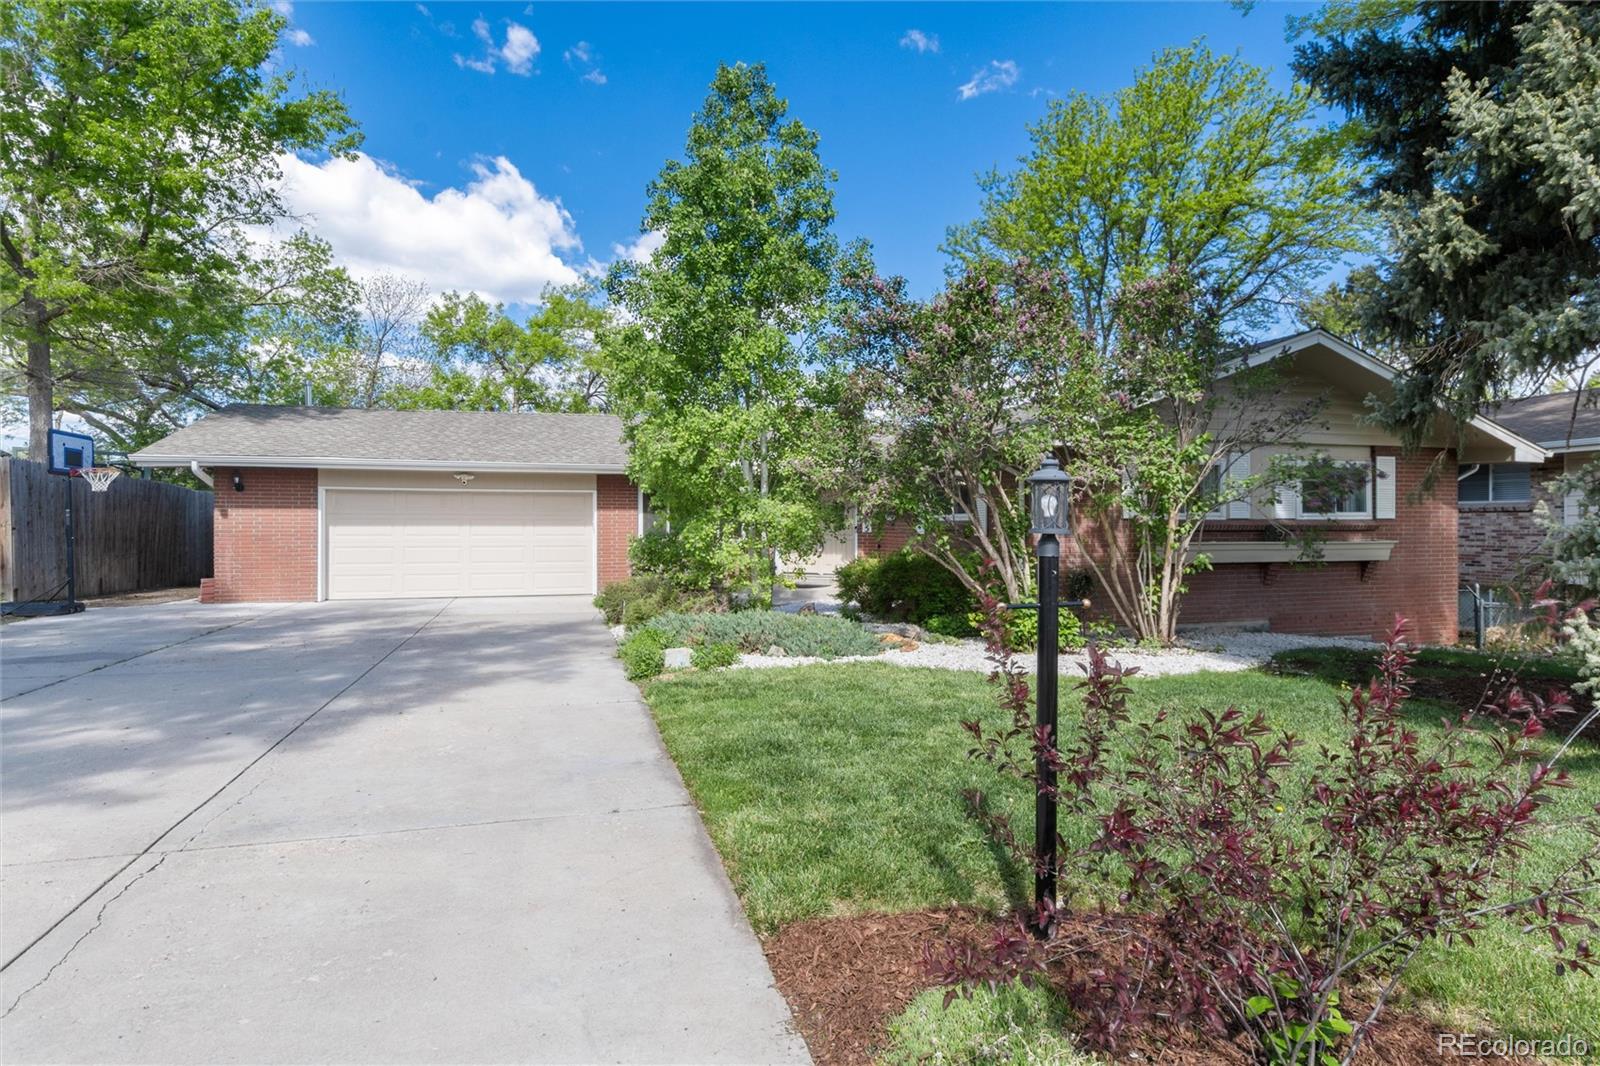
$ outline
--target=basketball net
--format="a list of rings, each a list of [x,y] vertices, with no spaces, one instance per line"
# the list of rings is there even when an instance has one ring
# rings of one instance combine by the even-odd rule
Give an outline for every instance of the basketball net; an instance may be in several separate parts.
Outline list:
[[[99,493],[105,492],[109,486],[121,473],[120,469],[113,467],[88,467],[75,470],[74,473],[88,484],[92,492]]]

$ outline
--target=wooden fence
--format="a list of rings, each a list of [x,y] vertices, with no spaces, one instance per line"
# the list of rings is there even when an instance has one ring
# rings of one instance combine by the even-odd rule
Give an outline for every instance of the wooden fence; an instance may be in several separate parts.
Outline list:
[[[212,573],[212,494],[162,482],[147,481],[125,475],[116,479],[105,493],[95,494],[80,479],[51,475],[43,465],[23,460],[0,459],[0,600],[17,601],[41,598],[65,598],[66,560],[64,525],[65,492],[72,491],[76,551],[77,595],[81,598],[152,589],[195,585]]]

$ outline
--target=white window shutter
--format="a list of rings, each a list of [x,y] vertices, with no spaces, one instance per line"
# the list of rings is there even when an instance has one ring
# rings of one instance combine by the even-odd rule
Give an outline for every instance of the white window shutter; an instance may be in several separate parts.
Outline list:
[[[1251,458],[1248,452],[1233,457],[1228,467],[1227,482],[1238,483],[1249,478],[1251,471]],[[1227,517],[1235,519],[1247,519],[1251,517],[1251,501],[1247,496],[1229,501],[1227,505]]]
[[[1375,458],[1376,474],[1377,479],[1374,487],[1375,517],[1379,519],[1396,519],[1397,467],[1396,457],[1389,455],[1380,455]]]
[[[1299,482],[1287,482],[1276,486],[1277,499],[1273,508],[1274,517],[1280,520],[1289,520],[1298,518],[1300,502]]]
[[[1563,503],[1563,525],[1576,525],[1579,521],[1582,496],[1581,492],[1574,490],[1565,495]]]

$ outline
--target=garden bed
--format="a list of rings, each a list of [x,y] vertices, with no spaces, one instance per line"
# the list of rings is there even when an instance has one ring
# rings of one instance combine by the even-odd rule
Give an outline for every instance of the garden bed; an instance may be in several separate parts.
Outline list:
[[[935,986],[924,961],[926,948],[943,940],[983,937],[996,920],[966,907],[895,914],[815,919],[792,924],[765,942],[764,949],[778,984],[818,1066],[857,1066],[875,1061],[888,1047],[890,1025],[922,992]],[[1111,1062],[1155,1062],[1170,1066],[1250,1066],[1254,1061],[1245,1045],[1202,1030],[1154,1023],[1131,1031]],[[1371,1066],[1433,1066],[1442,1059],[1437,1038],[1446,1030],[1418,1013],[1389,1010],[1373,1029],[1356,1061]],[[1052,981],[1068,981],[1098,964],[1100,956],[1087,949],[1072,970],[1050,974]],[[1085,925],[1068,927],[1062,934],[1069,942],[1096,943],[1101,934]],[[1537,1060],[1486,1056],[1477,1061],[1531,1063]]]
[[[1005,914],[1026,900],[1032,877],[986,839],[961,802],[963,789],[984,787],[993,806],[1030,819],[1031,797],[970,760],[963,718],[995,716],[994,688],[975,672],[902,669],[887,665],[904,653],[889,653],[876,662],[766,670],[696,671],[646,685],[644,692],[751,921],[768,946],[773,965],[820,1062],[854,1061],[826,1050],[835,1044],[865,1051],[858,1033],[903,1009],[929,982],[921,973],[920,945],[909,955],[889,944],[916,929],[937,928],[947,915]],[[1471,1030],[1534,1039],[1570,1032],[1600,1046],[1600,981],[1570,973],[1564,977],[1508,923],[1491,922],[1471,944],[1431,945],[1418,956],[1404,983],[1405,1000]],[[1282,676],[1250,670],[1134,679],[1130,706],[1136,717],[1232,706],[1262,710],[1270,726],[1302,737],[1310,752],[1340,736],[1336,681],[1318,676]],[[1600,799],[1600,775],[1587,751],[1572,763],[1576,787],[1559,795],[1554,815],[1585,810]],[[1558,830],[1535,841],[1530,862],[1547,863],[1572,844],[1571,831]],[[1438,729],[1443,706],[1417,699],[1406,720],[1424,734]],[[1086,828],[1069,818],[1062,823],[1069,842],[1086,839]],[[1076,697],[1063,685],[1063,713],[1071,713]],[[865,1001],[849,989],[872,984]],[[944,1012],[921,1023],[946,1025]],[[897,1043],[888,1059],[911,1053]],[[829,969],[838,970],[838,984],[827,984]],[[1054,1027],[1062,1040],[1071,1024]]]
[[[1415,652],[1413,695],[1468,711],[1478,708],[1487,696],[1491,704],[1515,680],[1526,693],[1544,697],[1554,688],[1567,691],[1573,711],[1556,717],[1548,727],[1550,732],[1563,737],[1594,708],[1593,697],[1572,691],[1579,678],[1575,661],[1550,655],[1499,654],[1458,649],[1426,648]],[[1361,685],[1374,674],[1377,652],[1351,648],[1306,648],[1283,651],[1273,657],[1269,667],[1272,673],[1316,677],[1336,684]],[[1600,742],[1600,721],[1592,722],[1583,734],[1589,741]]]

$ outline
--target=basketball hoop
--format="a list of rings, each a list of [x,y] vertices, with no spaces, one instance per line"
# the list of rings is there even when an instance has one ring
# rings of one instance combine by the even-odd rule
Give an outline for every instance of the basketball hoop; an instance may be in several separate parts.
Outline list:
[[[121,469],[114,467],[86,467],[75,470],[74,473],[88,484],[92,492],[102,493],[108,490],[110,484],[121,474]]]

